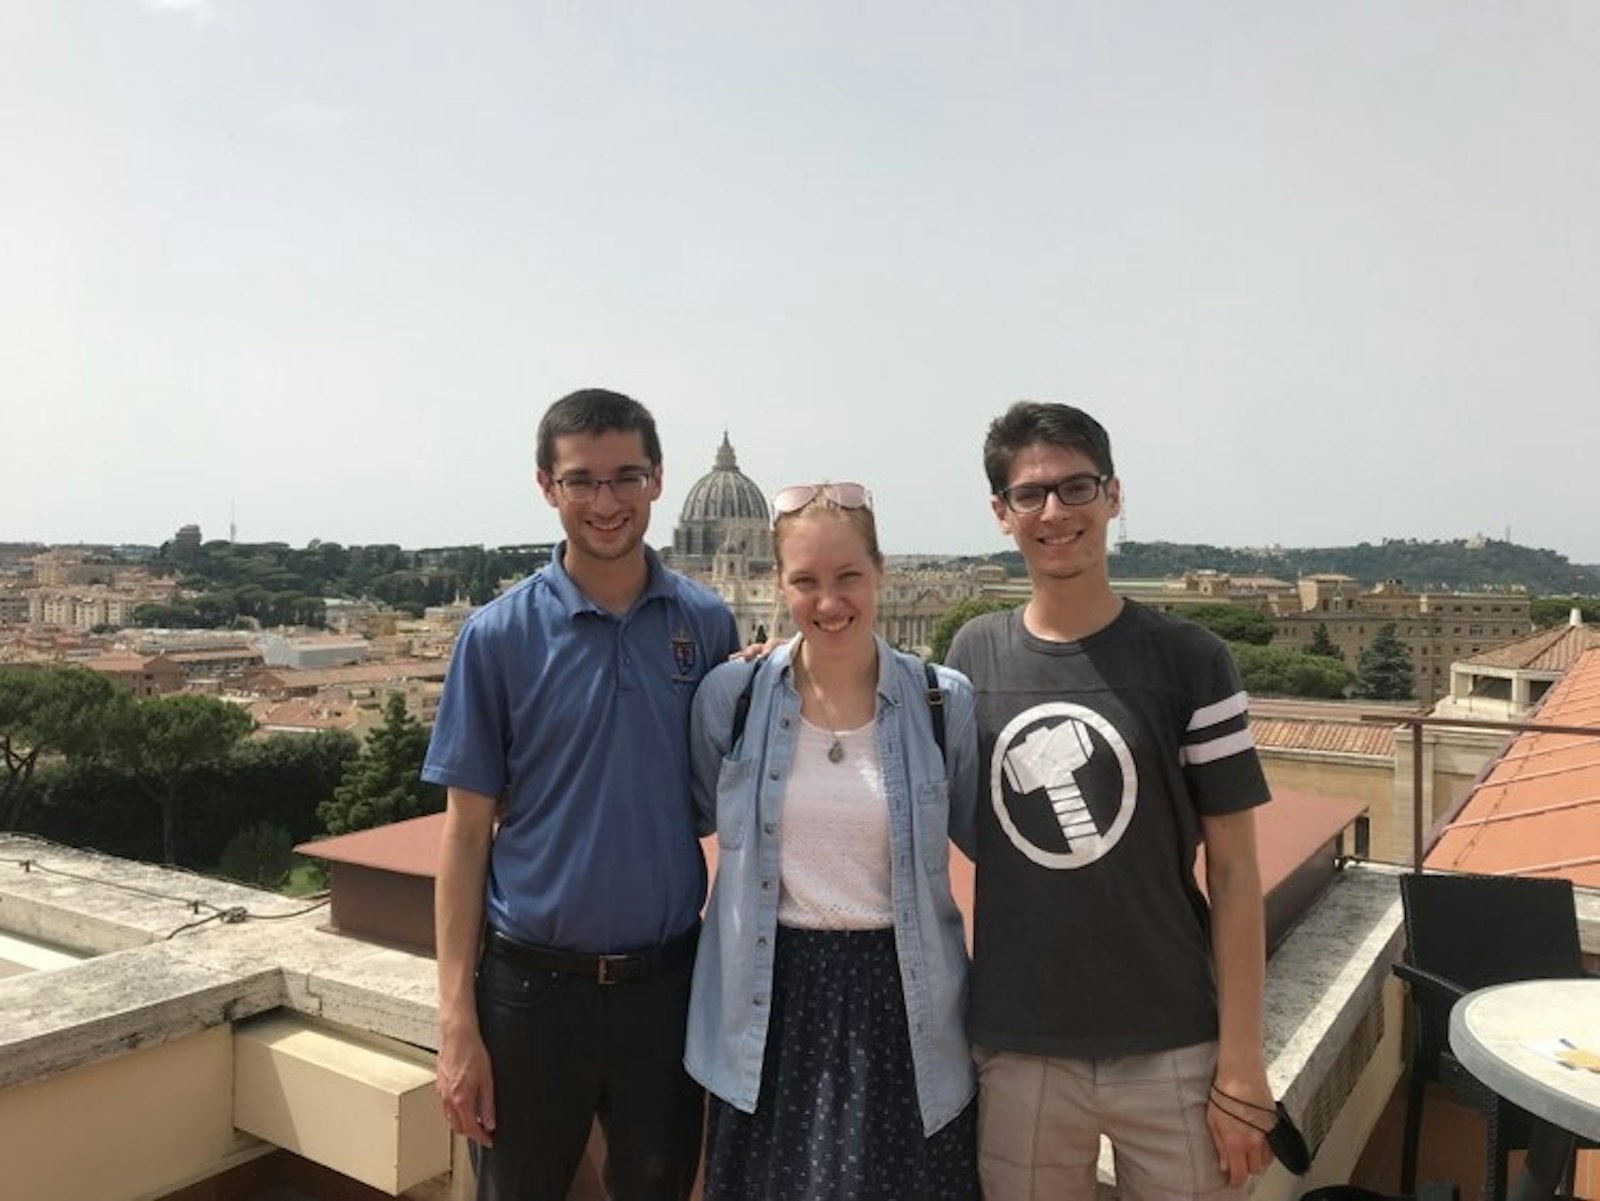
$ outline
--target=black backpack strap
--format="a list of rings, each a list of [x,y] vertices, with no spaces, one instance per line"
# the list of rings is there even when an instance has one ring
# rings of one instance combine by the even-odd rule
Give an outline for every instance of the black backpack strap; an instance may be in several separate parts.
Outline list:
[[[927,688],[926,697],[930,712],[934,738],[943,760],[946,754],[944,694],[939,684],[936,672],[932,664],[923,663]]]
[[[739,747],[747,721],[756,678],[765,660],[765,656],[755,661],[746,683],[737,698],[731,724],[728,755],[731,755]]]

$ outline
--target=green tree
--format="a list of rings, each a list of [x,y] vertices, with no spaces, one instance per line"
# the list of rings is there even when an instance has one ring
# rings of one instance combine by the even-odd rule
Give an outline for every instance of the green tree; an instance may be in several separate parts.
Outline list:
[[[328,832],[337,835],[388,824],[444,809],[444,789],[423,782],[419,775],[427,749],[428,733],[407,711],[403,694],[392,691],[385,700],[383,724],[371,733],[359,757],[350,764],[332,799],[319,806],[318,814]]]
[[[124,767],[138,777],[141,790],[158,805],[161,813],[163,859],[169,865],[177,862],[177,814],[180,790],[186,777],[195,770],[224,761],[255,724],[246,710],[205,695],[181,693],[141,701],[134,705],[118,736],[118,757]]]
[[[979,615],[1015,607],[1015,602],[990,600],[974,597],[959,602],[938,619],[933,628],[929,659],[937,663],[943,663],[956,633],[966,622]]]
[[[214,871],[229,841],[244,827],[265,823],[285,830],[294,844],[324,833],[316,809],[332,796],[348,765],[359,755],[359,742],[343,730],[308,734],[279,734],[241,740],[224,759],[184,771],[177,805],[181,815],[179,863],[199,870]],[[154,861],[162,856],[160,823],[151,820],[150,797],[144,777],[119,761],[106,757],[90,760],[81,758],[41,767],[33,786],[27,820],[20,828],[69,845],[88,846],[122,857]]]
[[[293,862],[292,840],[287,830],[271,823],[261,822],[245,826],[232,837],[222,852],[217,868],[218,874],[247,884],[278,888],[287,878]]]
[[[1270,617],[1258,610],[1241,605],[1229,604],[1204,604],[1181,610],[1182,616],[1208,629],[1230,643],[1246,643],[1263,647],[1272,641],[1276,628]]]
[[[1549,596],[1532,599],[1530,606],[1530,618],[1537,628],[1547,628],[1565,625],[1569,622],[1571,611],[1575,608],[1579,610],[1580,620],[1587,624],[1600,624],[1600,596],[1573,596]]]
[[[1345,657],[1343,651],[1332,641],[1326,622],[1319,622],[1314,628],[1311,640],[1305,650],[1305,654],[1344,661]]]
[[[1343,661],[1282,647],[1258,646],[1247,643],[1231,643],[1230,647],[1245,688],[1253,696],[1271,695],[1336,699],[1347,696],[1354,683],[1355,673]]]
[[[0,828],[18,829],[24,821],[33,775],[41,759],[52,756],[91,757],[103,750],[106,732],[116,724],[115,715],[130,702],[128,696],[106,677],[80,667],[0,671],[0,758],[6,773],[0,784]]]
[[[1387,700],[1409,699],[1414,696],[1414,678],[1411,652],[1398,638],[1396,623],[1388,623],[1381,628],[1362,650],[1357,662],[1355,695],[1364,699]]]

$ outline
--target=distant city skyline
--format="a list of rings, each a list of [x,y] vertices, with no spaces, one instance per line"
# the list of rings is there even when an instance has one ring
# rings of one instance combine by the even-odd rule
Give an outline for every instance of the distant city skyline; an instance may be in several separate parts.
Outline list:
[[[238,544],[284,544],[299,550],[312,541],[348,546],[393,545],[411,551],[482,545],[486,549],[527,545],[553,545],[563,538],[559,525],[550,536],[524,539],[519,542],[486,542],[479,538],[453,542],[409,542],[390,537],[358,541],[315,535],[303,541],[266,537],[237,537]],[[1288,553],[1353,548],[1364,542],[1380,546],[1384,539],[1368,539],[1348,543],[1313,545],[1232,546],[1205,540],[1139,539],[1130,537],[1129,541],[1151,544],[1203,545],[1246,554]],[[158,539],[130,539],[82,538],[53,543],[39,538],[5,536],[0,530],[0,545],[34,545],[55,549],[137,546],[157,549],[171,540],[177,529]],[[885,551],[888,559],[947,556],[972,559],[1016,552],[1014,544],[1002,544],[990,549],[963,551],[933,548],[916,551]],[[1586,563],[1558,547],[1537,547],[1510,539],[1511,544],[1533,551],[1546,551],[1565,556],[1573,566],[1600,569],[1600,563]],[[1403,535],[1388,535],[1390,542],[1450,543],[1474,541],[1475,535],[1426,539]],[[671,526],[663,532],[654,520],[647,542],[655,548],[669,550],[672,543]],[[230,541],[226,533],[212,533],[200,524],[203,542]],[[1482,535],[1492,541],[1509,541],[1492,535]],[[1112,545],[1116,540],[1114,527],[1111,533]]]
[[[1134,541],[1314,547],[1486,535],[1600,564],[1600,524],[1586,495],[1600,423],[1600,72],[1600,6],[1573,0],[1506,6],[1364,0],[1306,9],[1256,0],[1153,6],[1031,2],[975,6],[940,0],[764,6],[709,0],[633,9],[561,4],[436,6],[373,0],[113,0],[91,7],[13,0],[0,16],[0,537],[157,542],[190,521],[217,538],[235,505],[240,540],[422,546],[553,541],[560,527],[533,487],[532,429],[549,401],[582,385],[616,386],[650,405],[661,424],[667,481],[651,540],[665,543],[685,494],[729,430],[744,470],[769,494],[788,482],[854,478],[873,488],[887,552],[980,554],[1005,549],[989,510],[978,450],[988,421],[1018,397],[1080,402],[1111,429]]]

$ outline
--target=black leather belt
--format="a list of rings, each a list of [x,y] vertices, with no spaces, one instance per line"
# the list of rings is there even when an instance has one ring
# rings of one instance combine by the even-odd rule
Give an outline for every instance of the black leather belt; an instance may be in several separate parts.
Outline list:
[[[538,947],[518,941],[499,931],[491,929],[488,933],[488,949],[531,970],[580,976],[601,985],[611,985],[638,982],[693,961],[700,931],[697,925],[684,934],[660,946],[626,954],[585,954]]]

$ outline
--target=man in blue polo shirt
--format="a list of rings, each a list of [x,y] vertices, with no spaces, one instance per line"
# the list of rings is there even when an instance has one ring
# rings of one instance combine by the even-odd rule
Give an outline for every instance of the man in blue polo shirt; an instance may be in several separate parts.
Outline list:
[[[682,1070],[682,1055],[691,970],[706,879],[690,801],[687,732],[691,697],[702,674],[736,650],[736,624],[716,595],[664,568],[642,539],[662,484],[660,446],[654,422],[642,404],[616,393],[591,388],[553,404],[538,427],[537,480],[567,535],[549,565],[473,614],[458,638],[422,776],[449,789],[436,899],[440,1029],[438,1085],[449,1125],[472,1141],[480,1200],[555,1201],[565,1197],[597,1115],[607,1133],[607,1189],[622,1200],[688,1197],[698,1163],[703,1108],[700,1091]]]

